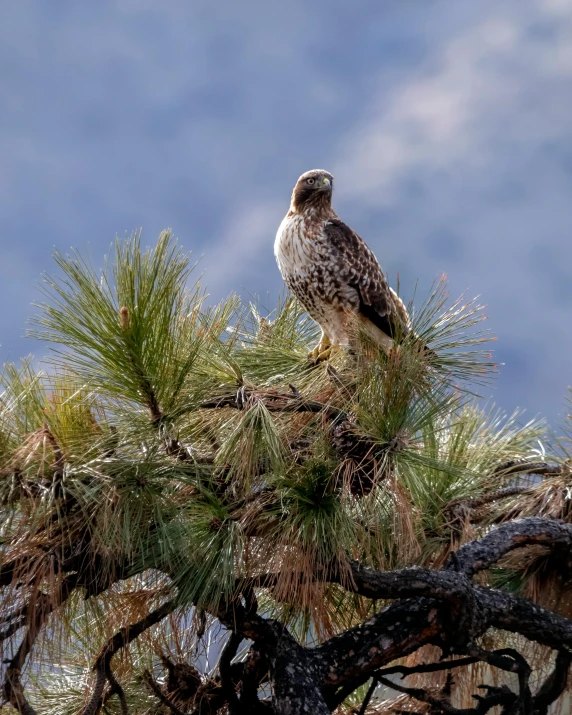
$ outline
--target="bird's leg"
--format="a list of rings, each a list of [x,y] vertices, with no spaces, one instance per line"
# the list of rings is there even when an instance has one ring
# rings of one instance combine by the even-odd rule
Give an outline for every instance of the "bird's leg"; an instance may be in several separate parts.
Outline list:
[[[339,344],[335,343],[327,346],[323,351],[319,353],[316,359],[316,362],[319,362],[327,360],[335,354],[339,352],[341,348]]]
[[[336,353],[340,351],[340,346],[337,341],[332,343],[329,337],[323,333],[320,341],[309,356],[311,360],[315,363],[327,360]]]
[[[318,362],[322,360],[327,359],[327,357],[321,357],[326,353],[330,353],[327,351],[331,350],[331,344],[329,336],[323,331],[319,343],[315,347],[311,353],[309,354],[309,358],[314,362]]]

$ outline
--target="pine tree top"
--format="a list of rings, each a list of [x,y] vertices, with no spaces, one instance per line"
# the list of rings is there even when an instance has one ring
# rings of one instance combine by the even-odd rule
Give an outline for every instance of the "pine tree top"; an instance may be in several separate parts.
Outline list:
[[[523,422],[522,414],[505,415],[481,403],[477,392],[495,375],[482,309],[475,300],[449,301],[444,280],[437,282],[425,301],[408,307],[415,333],[433,348],[427,355],[412,338],[387,355],[356,330],[357,349],[343,351],[319,365],[307,360],[318,329],[294,300],[287,298],[268,314],[233,297],[213,307],[199,284],[191,284],[193,265],[167,232],[152,250],[142,250],[139,235],[118,243],[100,273],[77,254],[56,257],[60,278],[45,277],[46,298],[30,332],[54,346],[39,371],[33,359],[4,367],[0,400],[0,494],[3,520],[0,568],[0,616],[8,628],[0,636],[9,659],[7,675],[26,666],[27,688],[40,713],[89,713],[114,704],[133,713],[155,712],[162,695],[183,713],[196,701],[198,690],[218,687],[219,711],[236,712],[232,667],[250,662],[251,652],[238,653],[243,637],[257,638],[255,620],[263,617],[275,630],[266,638],[295,638],[305,646],[331,643],[376,614],[390,596],[368,596],[361,568],[384,572],[413,567],[439,573],[463,544],[492,535],[495,524],[536,516],[569,521],[571,475],[565,441],[555,439],[541,420]],[[509,550],[480,572],[484,582],[527,597],[567,615],[571,584],[559,558],[535,535],[527,549]],[[218,686],[204,661],[205,642],[216,643],[217,622],[232,631],[232,613],[244,624],[222,653]],[[5,695],[17,709],[24,703],[20,680],[12,675],[6,679]],[[96,663],[96,682],[86,685],[86,673]],[[108,644],[116,632],[123,633],[116,651]],[[353,699],[366,696],[357,677]],[[167,669],[163,685],[155,677],[159,668]],[[136,622],[140,632],[117,630]]]

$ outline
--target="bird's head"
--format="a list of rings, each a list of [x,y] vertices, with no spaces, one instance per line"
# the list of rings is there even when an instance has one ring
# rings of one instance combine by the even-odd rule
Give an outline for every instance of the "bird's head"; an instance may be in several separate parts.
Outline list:
[[[310,207],[330,207],[333,187],[333,175],[326,171],[321,169],[315,169],[306,172],[300,176],[293,190],[291,204],[291,210],[299,213]]]

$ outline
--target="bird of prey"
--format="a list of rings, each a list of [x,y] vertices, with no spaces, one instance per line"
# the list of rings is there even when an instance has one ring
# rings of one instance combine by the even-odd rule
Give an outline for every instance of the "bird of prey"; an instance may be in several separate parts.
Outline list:
[[[410,330],[410,320],[404,305],[395,292],[389,287],[382,270],[375,256],[360,236],[339,219],[332,206],[333,176],[327,171],[315,169],[301,175],[293,190],[290,207],[277,232],[274,246],[275,256],[284,281],[322,330],[321,339],[311,355],[315,361],[327,359],[333,351],[349,344],[349,322],[354,315],[375,341],[388,353],[394,345],[394,339],[402,339]]]

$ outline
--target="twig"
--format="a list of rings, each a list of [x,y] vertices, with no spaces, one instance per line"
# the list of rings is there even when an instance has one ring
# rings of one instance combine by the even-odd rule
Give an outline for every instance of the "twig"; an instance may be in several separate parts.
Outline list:
[[[176,438],[165,438],[165,450],[168,455],[174,457],[181,462],[194,462],[192,453],[189,448],[184,445]]]
[[[413,674],[436,672],[466,666],[479,661],[478,657],[473,656],[455,660],[429,664],[422,664],[410,667],[400,665],[382,669],[373,674],[373,679],[360,709],[358,715],[364,715],[381,677],[394,674],[400,674],[402,678],[408,675]]]
[[[444,694],[437,698],[421,688],[410,688],[391,681],[380,675],[379,682],[385,686],[408,695],[419,701],[428,703],[434,708],[447,715],[484,715],[491,709],[496,706],[511,706],[516,701],[517,696],[505,686],[501,688],[494,688],[490,686],[481,685],[480,688],[486,689],[490,694],[486,696],[472,696],[478,700],[478,704],[475,708],[467,709],[458,709],[451,704],[449,698]]]
[[[478,662],[481,659],[475,656],[471,656],[454,660],[428,664],[421,664],[409,667],[400,665],[390,667],[377,672],[381,675],[400,674],[402,678],[411,674],[430,673],[462,667]]]
[[[382,676],[378,676],[377,681],[383,685],[414,698],[419,701],[428,703],[435,707],[439,707],[444,713],[455,713],[456,708],[445,702],[441,699],[435,697],[421,688],[417,688],[407,687],[389,680]]]
[[[380,681],[378,676],[374,675],[370,686],[363,701],[360,709],[357,715],[365,715],[367,708],[376,689]]]
[[[493,666],[511,672],[516,672],[519,680],[518,712],[524,715],[532,715],[532,698],[529,686],[529,680],[531,672],[531,668],[525,659],[519,652],[512,648],[506,648],[493,651],[488,651],[474,645],[471,651],[475,656]]]

